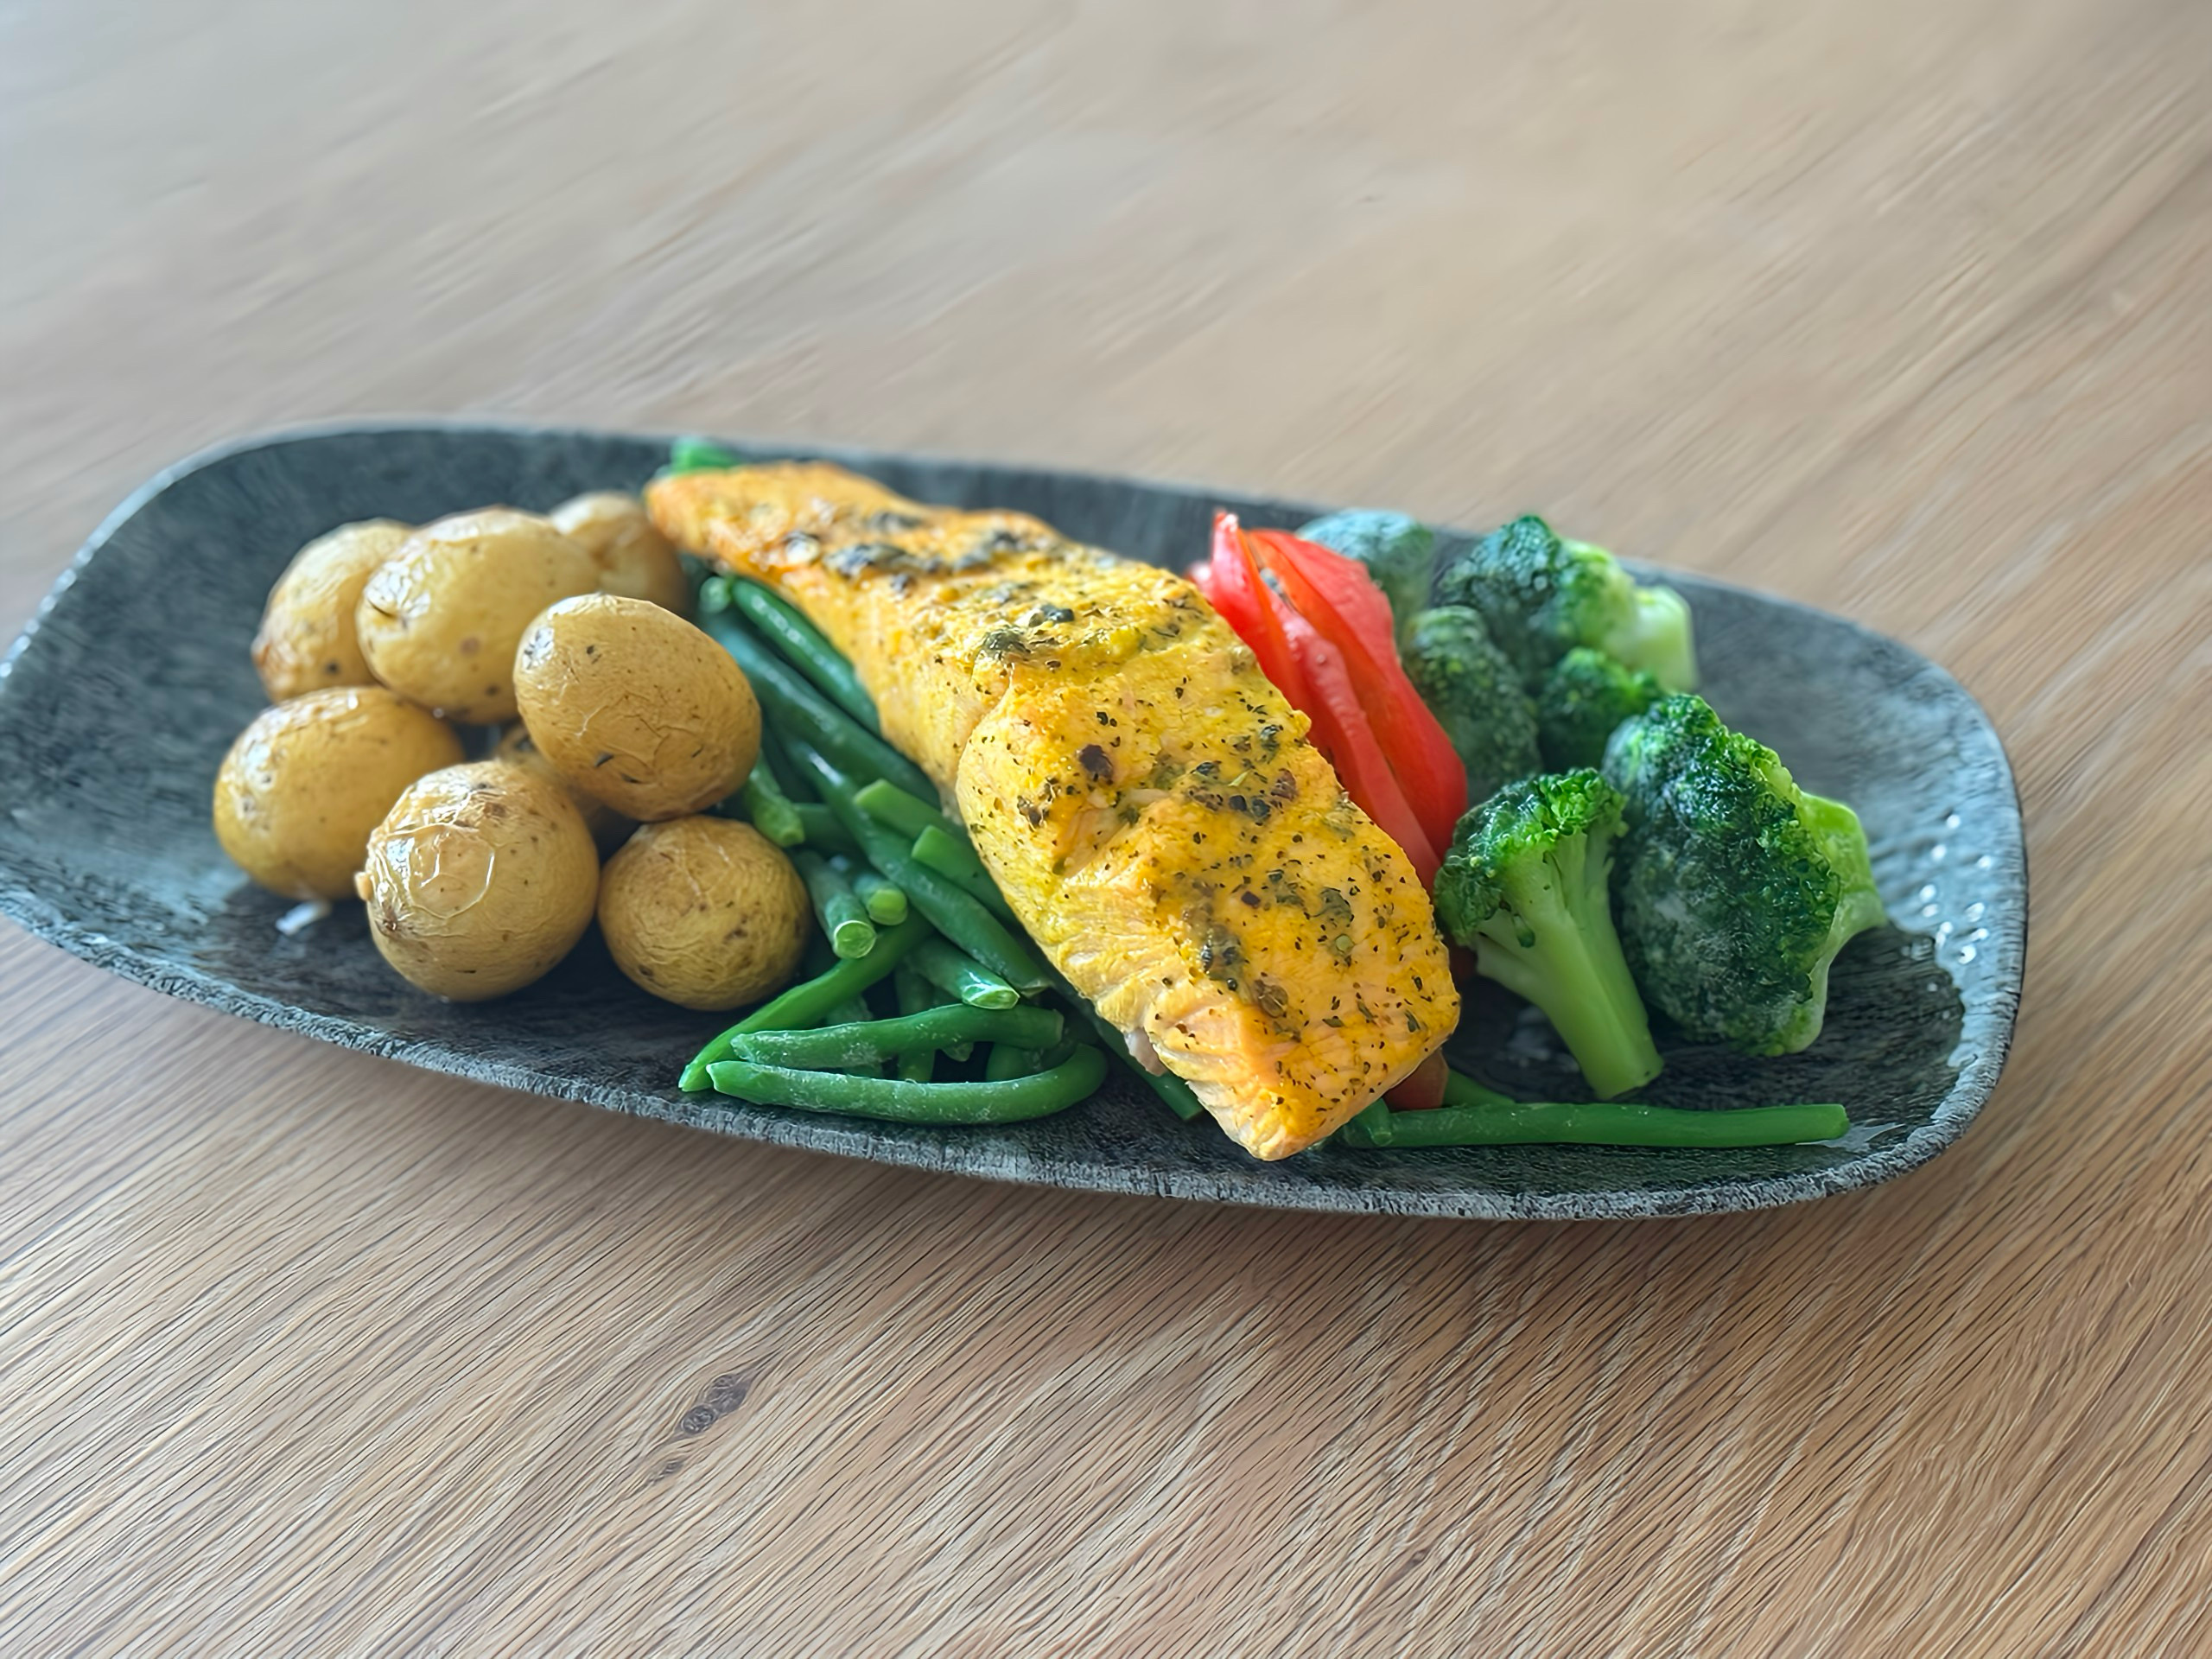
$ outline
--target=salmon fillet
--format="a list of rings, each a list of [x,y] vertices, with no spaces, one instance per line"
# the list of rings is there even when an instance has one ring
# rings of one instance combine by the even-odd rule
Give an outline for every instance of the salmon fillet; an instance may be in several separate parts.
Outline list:
[[[1403,853],[1349,799],[1295,712],[1196,589],[1173,573],[1067,541],[1042,522],[1018,512],[934,510],[828,463],[787,463],[664,477],[648,491],[653,521],[677,543],[784,594],[849,658],[881,711],[884,736],[931,775],[1027,931],[1061,972],[1129,1040],[1132,1052],[1180,1075],[1229,1134],[1259,1158],[1278,1160],[1322,1139],[1413,1070],[1456,1026],[1459,1004],[1427,895]]]

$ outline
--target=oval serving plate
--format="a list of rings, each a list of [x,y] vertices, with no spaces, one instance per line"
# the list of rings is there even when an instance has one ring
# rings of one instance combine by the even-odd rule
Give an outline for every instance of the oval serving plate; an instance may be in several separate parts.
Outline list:
[[[1509,1147],[1371,1153],[1325,1145],[1274,1165],[1251,1160],[1206,1121],[1183,1124],[1126,1077],[1075,1111],[1002,1129],[935,1129],[815,1116],[677,1093],[674,1073],[722,1020],[653,1001],[623,980],[592,938],[549,978],[505,1001],[462,1007],[421,995],[383,967],[351,905],[296,938],[274,931],[289,902],[251,888],[219,851],[207,821],[212,777],[230,741],[264,701],[246,652],[269,585],[300,544],[342,521],[385,515],[415,522],[493,501],[541,510],[584,489],[637,487],[667,454],[664,437],[413,422],[251,439],[196,456],[148,483],[98,530],[0,666],[0,914],[125,978],[270,1024],[432,1069],[751,1139],[1004,1180],[1281,1207],[1485,1218],[1618,1217],[1754,1209],[1868,1185],[1924,1162],[1960,1135],[1993,1088],[2011,1035],[2023,967],[2026,902],[2022,828],[2009,764],[1986,715],[1949,676],[1906,647],[1839,618],[1675,572],[1665,575],[1692,602],[1708,696],[1726,718],[1777,748],[1808,788],[1851,801],[1863,816],[1891,925],[1854,940],[1835,963],[1826,1032],[1806,1055],[1765,1062],[1662,1041],[1669,1069],[1646,1097],[1685,1106],[1840,1099],[1856,1126],[1841,1143],[1730,1152]],[[1252,524],[1295,527],[1316,509],[1079,474],[738,441],[747,455],[837,458],[924,501],[1026,509],[1080,540],[1177,564],[1204,547],[1213,508],[1230,506]],[[1452,1052],[1463,1068],[1523,1098],[1577,1097],[1579,1080],[1540,1022],[1478,991]]]

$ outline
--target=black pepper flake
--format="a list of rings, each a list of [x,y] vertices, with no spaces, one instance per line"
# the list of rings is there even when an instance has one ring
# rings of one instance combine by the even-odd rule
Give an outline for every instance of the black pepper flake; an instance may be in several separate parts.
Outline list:
[[[1257,908],[1262,904],[1260,896],[1255,893],[1248,889],[1239,895],[1240,902],[1249,907]]]
[[[1089,775],[1099,782],[1111,782],[1113,776],[1113,766],[1111,760],[1098,744],[1086,744],[1077,752],[1077,760]]]

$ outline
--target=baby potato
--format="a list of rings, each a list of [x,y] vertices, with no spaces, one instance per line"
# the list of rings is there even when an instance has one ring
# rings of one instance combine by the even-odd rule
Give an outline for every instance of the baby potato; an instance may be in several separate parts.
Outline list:
[[[758,1001],[785,985],[798,965],[813,922],[805,887],[788,858],[750,824],[702,815],[643,825],[603,868],[597,911],[604,938],[620,970],[647,992],[681,1006],[703,1011],[722,1010]]]
[[[272,703],[320,689],[374,683],[356,632],[356,611],[367,579],[410,534],[410,527],[390,519],[377,519],[344,524],[302,547],[271,589],[251,650],[252,658]]]
[[[366,904],[372,939],[387,963],[421,989],[457,1001],[481,1001],[511,993],[540,978],[567,954],[593,919],[599,878],[598,857],[581,814],[560,784],[525,766],[496,760],[448,766],[422,778],[402,793],[369,838],[365,865],[354,887]]]
[[[522,766],[560,784],[577,807],[602,857],[620,845],[635,828],[633,822],[566,780],[539,750],[531,738],[526,727],[518,721],[504,729],[493,757]]]
[[[472,723],[503,722],[516,715],[513,674],[516,645],[534,617],[556,600],[596,590],[599,568],[583,549],[537,515],[497,507],[449,517],[417,530],[367,579],[357,611],[357,629],[367,665],[379,683],[452,720]]]
[[[379,686],[346,686],[305,693],[262,712],[235,741],[218,771],[213,796],[213,824],[220,845],[252,880],[274,892],[296,899],[342,899],[351,894],[372,831],[403,791],[423,773],[459,762],[463,752],[453,730],[424,710]]]
[[[646,823],[701,811],[735,791],[749,773],[759,751],[761,717],[751,687],[728,653],[692,624],[646,601],[594,593],[554,604],[531,625],[516,655],[515,682],[520,713],[537,747],[567,780],[626,816]]]
[[[690,615],[693,594],[676,547],[653,526],[640,499],[621,492],[601,492],[577,496],[552,510],[551,523],[588,550],[600,567],[600,588],[605,592],[649,601],[683,616]]]

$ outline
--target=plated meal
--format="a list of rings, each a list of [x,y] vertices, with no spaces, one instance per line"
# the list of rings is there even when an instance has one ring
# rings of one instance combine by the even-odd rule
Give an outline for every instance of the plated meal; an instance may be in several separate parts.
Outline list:
[[[538,514],[491,504],[414,525],[391,517],[334,525],[302,548],[270,592],[251,654],[270,704],[238,734],[213,780],[216,836],[253,881],[306,906],[286,925],[359,929],[415,994],[485,1007],[539,982],[592,934],[629,982],[698,1019],[696,1041],[665,1059],[678,1088],[778,1110],[978,1130],[1083,1109],[1114,1074],[1139,1079],[1175,1120],[1211,1122],[1252,1158],[1280,1161],[1325,1144],[1388,1162],[1426,1148],[1522,1144],[1735,1149],[1841,1141],[1852,1129],[1841,1103],[1776,1086],[1821,1043],[1832,967],[1853,940],[1886,922],[1864,830],[1852,806],[1801,788],[1782,757],[1704,699],[1688,604],[1534,516],[1460,540],[1392,512],[1338,512],[1279,530],[1220,512],[1185,573],[1076,542],[1025,512],[931,505],[826,461],[755,461],[685,442],[636,494],[596,490]],[[1460,1067],[1480,1018],[1501,1046],[1546,1040],[1573,1060],[1571,1087],[1518,1099]],[[1712,1109],[1643,1099],[1681,1044],[1740,1056],[1767,1096]]]

